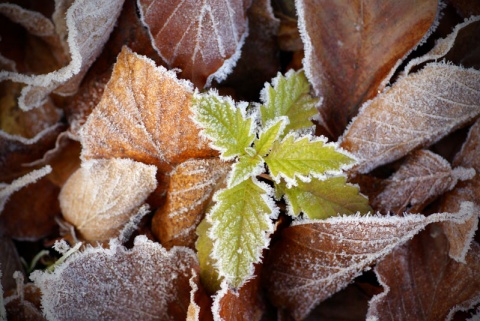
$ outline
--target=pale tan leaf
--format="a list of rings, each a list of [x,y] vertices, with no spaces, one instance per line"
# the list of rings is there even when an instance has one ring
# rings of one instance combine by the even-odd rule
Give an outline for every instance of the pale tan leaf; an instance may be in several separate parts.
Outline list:
[[[149,30],[152,42],[157,49],[161,57],[173,68],[178,68],[182,70],[181,77],[189,79],[199,88],[209,85],[214,78],[219,81],[224,80],[233,68],[240,55],[240,51],[247,33],[246,11],[252,0],[234,0],[170,1],[164,2],[149,0],[139,0],[139,6],[144,23]]]
[[[461,150],[456,156],[453,162],[454,165],[459,166],[471,167],[476,170],[476,174],[474,178],[468,181],[460,183],[455,189],[445,195],[442,199],[439,208],[442,211],[456,211],[459,207],[461,202],[466,201],[474,202],[480,205],[480,120],[477,120],[470,130],[467,138]],[[478,215],[471,218],[464,224],[441,223],[449,242],[449,254],[451,258],[459,262],[465,262],[465,256],[473,240],[474,234],[478,227],[480,212]]]
[[[123,4],[124,0],[107,1],[95,0],[76,0],[68,9],[66,13],[66,25],[68,29],[68,36],[67,41],[71,58],[69,63],[61,68],[50,73],[38,75],[30,75],[6,71],[0,71],[0,81],[9,79],[15,82],[26,84],[19,99],[19,105],[22,109],[27,110],[37,107],[43,104],[47,96],[53,91],[59,94],[66,95],[71,95],[76,91],[80,82],[88,69],[100,53],[114,26]]]
[[[420,42],[434,21],[438,4],[436,0],[417,1],[413,0],[404,1],[362,0],[349,1],[325,0],[296,0],[298,12],[300,33],[305,47],[304,65],[306,74],[313,86],[316,94],[324,99],[320,109],[320,113],[334,137],[338,137],[343,131],[362,103],[376,95],[385,85],[384,80],[401,59]]]
[[[218,158],[204,159],[205,160],[192,159],[180,164],[170,173],[170,181],[166,199],[164,205],[157,210],[152,220],[152,231],[154,234],[167,249],[175,245],[193,247],[197,236],[195,232],[196,228],[204,216],[206,208],[210,202],[213,194],[220,184],[222,184],[226,176],[230,169],[231,164],[222,161]]]
[[[458,181],[471,179],[475,174],[475,170],[458,167],[452,170],[450,164],[440,156],[427,150],[418,150],[409,155],[398,170],[390,177],[385,182],[386,185],[382,192],[375,197],[372,201],[372,206],[381,212],[391,212],[396,214],[400,214],[406,212],[421,212],[426,205],[437,197],[454,188]]]
[[[38,271],[32,273],[31,278],[41,290],[43,311],[49,321],[71,320],[115,320],[122,321],[141,320],[145,321],[154,320],[186,320],[190,294],[189,280],[192,275],[192,269],[199,268],[193,250],[182,247],[176,247],[167,252],[160,244],[148,240],[145,236],[139,236],[135,239],[133,248],[128,250],[117,242],[110,242],[110,249],[96,248],[88,248],[84,251],[75,253],[55,269],[53,273]]]
[[[272,303],[279,308],[287,311],[297,320],[301,320],[319,303],[346,286],[365,269],[389,253],[397,246],[406,242],[432,222],[450,221],[462,223],[473,215],[477,215],[478,207],[466,202],[462,206],[458,213],[444,213],[434,214],[427,217],[422,215],[388,216],[349,216],[330,218],[323,221],[300,222],[283,230],[281,239],[273,245],[266,264],[264,276],[266,284]]]
[[[155,175],[157,170],[155,166],[142,164],[129,159],[113,159],[109,160],[93,160],[82,163],[82,167],[74,173],[64,185],[59,196],[60,204],[64,218],[75,226],[83,238],[92,241],[104,241],[117,236],[133,215],[135,215],[149,194],[155,190],[157,183]]]
[[[190,158],[201,158],[217,155],[208,145],[207,141],[199,137],[199,130],[190,118],[191,114],[190,108],[193,91],[191,84],[186,81],[178,80],[173,72],[169,71],[162,67],[156,67],[153,61],[147,58],[136,54],[124,47],[117,59],[111,78],[106,87],[100,102],[90,115],[80,132],[83,149],[82,154],[84,158],[129,158],[149,164],[153,164],[165,171],[170,171],[173,165],[180,163]]]
[[[352,121],[342,139],[341,147],[354,154],[359,162],[357,169],[360,173],[365,173],[379,166],[401,158],[413,149],[429,145],[439,140],[456,129],[463,126],[480,115],[480,71],[473,69],[466,69],[444,63],[430,63],[417,73],[413,73],[400,79],[388,90],[362,106],[358,116]]]
[[[438,226],[432,226],[403,246],[397,248],[376,266],[375,271],[380,283],[384,288],[384,292],[372,298],[366,320],[390,320],[400,321],[415,320],[424,321],[451,320],[456,311],[467,310],[480,302],[480,246],[475,242],[466,257],[466,264],[456,262],[448,256],[448,241]]]

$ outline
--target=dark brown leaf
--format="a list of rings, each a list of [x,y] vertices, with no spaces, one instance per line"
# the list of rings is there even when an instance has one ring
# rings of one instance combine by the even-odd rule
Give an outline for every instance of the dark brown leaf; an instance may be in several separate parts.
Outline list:
[[[19,287],[15,293],[5,298],[5,305],[7,316],[7,320],[12,321],[46,321],[41,311],[40,302],[41,292],[37,287],[30,283],[26,284],[19,284]],[[23,276],[17,282],[23,283]]]
[[[16,271],[20,271],[23,272],[23,267],[15,245],[9,236],[2,235],[0,238],[0,260],[1,286],[5,292],[15,288],[15,281],[12,274]]]

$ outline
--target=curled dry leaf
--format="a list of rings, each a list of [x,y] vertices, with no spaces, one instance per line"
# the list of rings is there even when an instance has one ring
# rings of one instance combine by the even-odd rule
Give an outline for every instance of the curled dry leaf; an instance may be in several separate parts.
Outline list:
[[[42,105],[47,96],[53,91],[59,94],[68,95],[75,93],[81,80],[88,69],[100,53],[112,30],[117,19],[123,4],[123,0],[107,1],[94,0],[96,1],[76,0],[68,9],[65,16],[68,33],[67,41],[71,59],[67,65],[57,70],[46,74],[30,76],[30,75],[6,71],[0,71],[0,81],[9,79],[15,82],[19,82],[27,85],[19,98],[19,106],[26,111]],[[57,11],[57,18],[62,14]],[[62,19],[54,19],[56,23]],[[58,6],[64,9],[67,6]]]
[[[312,84],[317,95],[323,97],[323,104],[320,108],[320,113],[334,137],[338,137],[343,131],[362,103],[376,95],[378,90],[383,89],[387,77],[392,68],[396,67],[399,61],[420,42],[434,21],[438,4],[436,0],[431,0],[418,2],[414,0],[402,1],[380,1],[376,0],[364,1],[297,0],[300,31],[305,48],[305,56],[304,63],[306,74]]]
[[[480,115],[480,71],[459,67],[444,63],[432,63],[425,66],[421,71],[409,75],[400,79],[388,90],[363,106],[358,116],[353,120],[345,134],[341,143],[342,147],[355,155],[359,162],[357,169],[360,173],[365,173],[379,166],[400,158],[412,150],[423,146],[427,146],[439,140],[456,129],[463,126]]]
[[[125,46],[117,59],[111,78],[106,87],[101,100],[87,120],[81,131],[81,139],[83,147],[82,154],[84,158],[129,158],[149,164],[153,164],[166,172],[172,170],[172,165],[180,163],[190,158],[203,158],[216,155],[214,151],[208,147],[208,142],[200,138],[198,134],[199,130],[190,118],[191,114],[190,108],[193,91],[190,83],[177,79],[175,74],[162,67],[156,67],[153,61],[148,58],[135,54]]]
[[[116,242],[110,242],[110,249],[96,248],[88,248],[80,253],[75,253],[55,269],[53,273],[38,271],[32,273],[31,278],[43,293],[42,300],[43,312],[48,320],[128,320],[185,320],[190,298],[189,280],[192,275],[192,269],[196,269],[198,265],[194,252],[188,248],[176,247],[167,252],[160,244],[148,240],[145,236],[139,236],[135,239],[133,248],[128,250]]]
[[[372,201],[373,206],[380,212],[391,212],[398,215],[407,211],[415,213],[420,213],[428,203],[445,192],[454,188],[458,181],[471,179],[475,174],[475,170],[458,167],[452,170],[450,164],[440,156],[427,150],[418,150],[409,155],[399,169],[390,177],[385,182],[386,185],[382,192],[375,197]]]
[[[113,159],[109,160],[92,160],[82,163],[82,167],[74,173],[64,185],[59,196],[60,204],[64,218],[74,225],[84,239],[92,241],[104,241],[117,236],[123,228],[136,213],[150,193],[156,188],[157,182],[155,177],[157,168],[151,165],[147,165],[128,159]]]
[[[247,25],[246,12],[252,0],[232,0],[220,1],[216,0],[188,1],[174,1],[162,2],[150,0],[138,0],[143,21],[149,30],[150,36],[154,45],[163,59],[168,63],[169,67],[182,69],[181,77],[189,79],[199,88],[210,85],[213,79],[221,81],[231,72],[240,55],[240,51],[247,33]]]
[[[384,292],[374,297],[370,302],[367,320],[393,320],[397,321],[410,320],[451,320],[455,312],[470,309],[480,302],[480,247],[477,243],[473,243],[472,248],[466,256],[466,264],[456,262],[448,256],[448,242],[439,226],[432,225],[429,229],[417,236],[410,242],[396,249],[382,260],[375,268],[377,277],[384,288]]]
[[[427,225],[434,222],[449,221],[460,223],[464,222],[473,215],[477,215],[478,208],[472,203],[462,203],[460,211],[452,214],[448,213],[433,214],[427,217],[422,215],[388,216],[349,216],[330,218],[323,221],[314,221],[300,222],[283,230],[281,239],[273,245],[266,264],[264,276],[270,297],[274,305],[289,312],[295,320],[302,320],[320,302],[346,286],[365,269],[392,251],[396,246],[404,243],[410,239]]]
[[[198,225],[203,218],[206,209],[217,186],[222,183],[230,169],[231,165],[217,158],[200,160],[196,159],[189,160],[177,166],[170,174],[170,181],[166,199],[164,204],[161,208],[157,210],[152,220],[152,231],[162,244],[168,249],[175,245],[182,246],[187,246],[193,248],[196,237],[195,231]]]
[[[442,211],[457,211],[462,201],[470,201],[479,204],[480,194],[480,120],[477,120],[470,130],[467,138],[461,150],[456,156],[453,162],[454,165],[459,166],[471,167],[475,169],[476,173],[475,177],[468,181],[459,183],[455,189],[443,196],[439,208]],[[442,226],[449,242],[449,254],[451,258],[459,262],[465,262],[465,256],[472,242],[475,232],[478,227],[479,218],[478,215],[473,217],[463,224],[454,224],[443,222]]]

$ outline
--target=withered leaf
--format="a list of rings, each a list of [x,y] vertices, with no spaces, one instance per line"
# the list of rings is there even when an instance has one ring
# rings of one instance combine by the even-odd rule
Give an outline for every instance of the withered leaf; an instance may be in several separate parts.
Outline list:
[[[427,150],[418,150],[409,155],[399,169],[390,177],[386,181],[386,186],[381,193],[376,196],[372,201],[373,206],[380,212],[392,212],[396,214],[400,214],[407,211],[415,213],[421,212],[428,203],[445,192],[454,188],[458,181],[471,179],[475,174],[474,169],[466,169],[462,167],[458,167],[452,170],[450,164],[440,156]]]
[[[375,262],[389,253],[398,245],[402,244],[410,239],[427,225],[434,222],[445,221],[464,222],[473,215],[477,215],[478,208],[472,203],[462,203],[462,207],[458,213],[444,213],[434,214],[427,217],[422,215],[388,216],[349,216],[330,218],[323,221],[300,222],[283,230],[281,239],[273,245],[264,271],[269,271],[263,274],[272,303],[280,309],[288,311],[295,320],[302,320],[320,302],[345,287],[357,276]]]
[[[156,187],[157,183],[155,175],[157,170],[155,166],[147,165],[128,159],[112,159],[108,160],[92,160],[84,162],[81,167],[70,177],[63,187],[59,196],[60,204],[64,218],[74,225],[84,239],[92,241],[105,241],[113,237],[118,236],[120,231],[138,211],[140,207],[148,196]]]
[[[300,32],[305,48],[305,57],[304,62],[306,74],[313,86],[316,94],[324,99],[320,112],[333,137],[338,137],[343,131],[362,103],[376,95],[378,90],[383,88],[385,79],[401,58],[414,48],[424,36],[435,19],[438,1],[432,0],[418,2],[414,0],[404,1],[359,1],[303,0],[297,2]]]
[[[175,245],[186,246],[193,248],[196,237],[196,228],[204,216],[205,211],[217,186],[220,185],[230,169],[231,165],[217,158],[203,160],[193,159],[180,164],[170,173],[170,181],[166,199],[164,205],[157,210],[152,220],[152,231],[162,244],[162,245],[168,249]]]
[[[468,310],[480,301],[480,246],[475,242],[466,257],[466,264],[456,262],[448,256],[448,243],[439,226],[432,225],[429,229],[416,236],[413,240],[402,246],[397,248],[376,266],[375,271],[380,282],[384,288],[384,292],[374,297],[369,304],[368,320],[393,320],[397,321],[408,320],[451,320],[455,312],[462,310]]]
[[[1,234],[0,239],[0,277],[1,281],[0,286],[7,292],[15,287],[15,281],[12,274],[16,271],[22,272],[23,270],[22,264],[18,253],[14,243],[13,242],[10,237]]]
[[[110,242],[110,249],[96,248],[87,248],[84,252],[75,253],[55,269],[53,273],[38,271],[32,273],[31,278],[43,293],[42,300],[43,312],[48,320],[166,320],[185,320],[189,303],[190,291],[189,280],[192,275],[192,270],[198,267],[194,252],[188,248],[176,247],[167,252],[160,244],[148,240],[145,236],[139,236],[135,239],[133,248],[128,250],[116,242]]]
[[[180,163],[190,158],[203,158],[217,154],[208,147],[208,142],[198,136],[199,131],[191,119],[190,105],[193,92],[191,84],[186,81],[178,80],[173,72],[169,71],[162,67],[156,67],[153,61],[147,58],[136,54],[125,47],[118,57],[110,80],[106,86],[104,93],[100,102],[90,115],[81,130],[81,139],[83,147],[82,154],[84,158],[128,158],[148,164],[153,164],[166,172],[172,169],[172,165]]]
[[[475,177],[468,181],[459,183],[455,189],[443,196],[438,210],[445,211],[457,211],[462,201],[470,201],[479,204],[480,194],[480,121],[478,119],[474,125],[473,125],[461,150],[456,156],[453,162],[454,165],[459,166],[471,167],[475,169],[476,173]],[[442,223],[442,226],[449,242],[449,256],[459,262],[465,262],[465,256],[471,244],[474,234],[478,227],[479,220],[478,216],[474,216],[465,223],[461,224]]]
[[[123,0],[107,1],[94,0],[96,1],[75,0],[65,13],[66,25],[68,32],[67,42],[71,58],[69,63],[65,66],[50,73],[32,76],[30,75],[6,71],[0,71],[0,81],[8,79],[18,82],[26,84],[19,99],[19,105],[22,109],[27,110],[40,106],[48,95],[55,90],[57,94],[68,95],[75,93],[81,80],[88,69],[100,53],[112,30],[123,4]],[[62,19],[57,19],[53,21],[59,21]]]
[[[46,321],[42,314],[40,306],[40,300],[41,294],[39,289],[31,283],[23,284],[24,281],[23,276],[16,276],[20,278],[17,281],[17,291],[13,294],[5,298],[5,305],[7,320],[12,321]]]
[[[140,8],[144,24],[148,27],[152,42],[157,49],[161,57],[168,63],[169,67],[182,69],[181,77],[189,79],[199,88],[210,85],[212,79],[224,80],[231,71],[240,55],[240,51],[247,33],[246,11],[252,0],[231,0],[223,1],[213,0],[191,1],[174,1],[162,2],[150,0],[139,0]]]
[[[213,316],[211,310],[211,304],[212,304],[210,296],[207,294],[203,288],[198,275],[193,269],[192,272],[192,276],[189,281],[191,289],[190,294],[190,303],[188,307],[187,316],[186,321],[213,321]]]
[[[414,149],[432,144],[480,115],[480,71],[472,69],[467,69],[444,63],[430,63],[421,70],[400,79],[388,90],[362,106],[358,116],[353,120],[343,137],[341,146],[356,156],[359,162],[357,169],[360,173],[365,173],[379,166],[390,162],[402,157]]]

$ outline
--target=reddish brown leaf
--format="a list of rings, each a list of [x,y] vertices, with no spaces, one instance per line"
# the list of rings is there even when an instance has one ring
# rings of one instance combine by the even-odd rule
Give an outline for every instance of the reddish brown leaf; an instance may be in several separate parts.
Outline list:
[[[195,231],[197,226],[203,218],[207,206],[210,202],[212,196],[216,189],[217,185],[221,184],[230,169],[231,165],[217,158],[212,159],[200,160],[195,159],[189,160],[177,166],[171,173],[170,181],[166,199],[164,205],[156,211],[155,215],[152,220],[152,230],[154,234],[167,249],[177,245],[182,246],[194,247],[194,243],[197,237]]]
[[[396,214],[400,214],[406,212],[421,212],[428,203],[445,192],[454,188],[458,181],[471,179],[475,174],[474,169],[466,169],[462,167],[458,167],[453,170],[448,162],[440,156],[427,150],[418,150],[409,155],[399,169],[390,177],[385,182],[386,185],[382,192],[375,197],[372,201],[373,206],[381,212],[392,212]]]
[[[440,227],[434,225],[403,246],[397,248],[376,266],[375,271],[380,282],[384,288],[384,292],[376,296],[371,300],[367,320],[393,320],[397,321],[410,320],[434,321],[439,320],[450,320],[456,311],[467,310],[480,302],[480,247],[477,243],[473,243],[472,248],[466,256],[466,264],[459,263],[451,259],[448,255],[448,242]]]
[[[42,314],[40,306],[40,302],[41,292],[37,287],[30,283],[27,284],[18,284],[18,289],[15,293],[5,298],[5,305],[7,316],[7,320],[12,321],[47,321]],[[23,277],[16,281],[23,283]]]
[[[23,274],[23,267],[15,245],[12,241],[10,237],[2,235],[0,238],[0,267],[1,281],[0,285],[6,293],[7,292],[15,287],[15,281],[12,274],[16,271],[21,271]]]
[[[145,236],[139,236],[135,239],[133,248],[129,250],[115,242],[110,242],[110,249],[96,248],[88,248],[80,253],[75,253],[62,264],[56,267],[53,273],[38,271],[32,273],[31,278],[42,291],[42,305],[45,316],[50,320],[145,320],[185,320],[190,298],[190,288],[189,281],[192,275],[192,269],[197,269],[198,265],[194,251],[178,246],[167,252],[160,244],[148,240]]]
[[[178,68],[182,70],[181,76],[191,80],[199,89],[209,85],[213,79],[224,80],[235,64],[240,55],[240,49],[243,44],[247,31],[246,11],[252,0],[231,0],[223,1],[213,0],[191,1],[174,1],[162,2],[150,0],[139,0],[140,8],[144,23],[148,27],[153,43],[160,55],[168,64],[172,68]]]
[[[313,86],[317,95],[323,97],[323,104],[320,109],[320,113],[334,137],[338,137],[343,131],[362,103],[376,95],[378,90],[383,89],[387,77],[392,68],[398,65],[398,61],[416,46],[429,29],[435,19],[438,1],[433,0],[417,1],[413,0],[405,1],[358,1],[302,0],[298,2],[299,27],[305,47],[305,58],[304,62],[306,74]]]
[[[208,147],[207,142],[199,137],[199,131],[191,119],[190,103],[193,92],[192,85],[185,81],[178,80],[173,72],[168,71],[162,67],[155,67],[154,62],[147,58],[137,55],[125,47],[119,55],[110,80],[106,87],[101,100],[82,128],[81,135],[83,148],[82,155],[86,158],[129,158],[149,164],[155,164],[162,170],[166,172],[172,170],[172,165],[180,163],[190,158],[202,158],[216,155],[215,151]]]
[[[386,255],[397,246],[409,240],[429,223],[443,221],[453,221],[462,223],[473,215],[477,215],[478,208],[471,203],[463,203],[461,211],[453,214],[445,213],[431,215],[427,217],[420,215],[408,215],[403,217],[393,216],[348,216],[331,218],[321,221],[301,222],[283,230],[281,239],[273,245],[266,264],[264,276],[266,284],[272,303],[280,309],[286,310],[297,320],[303,319],[320,302],[345,287],[357,276],[375,262]]]
[[[145,214],[145,209],[139,209],[149,194],[155,189],[157,184],[155,175],[157,169],[151,165],[147,165],[127,159],[113,159],[109,160],[87,161],[82,163],[82,167],[74,173],[64,185],[59,196],[60,204],[64,218],[74,225],[84,239],[91,241],[106,241],[111,238],[118,236],[127,223],[137,214]]]
[[[211,311],[211,307],[212,301],[209,295],[205,291],[202,286],[200,282],[198,274],[194,272],[189,282],[191,287],[190,298],[190,303],[188,307],[187,317],[187,321],[213,321],[213,316]]]

